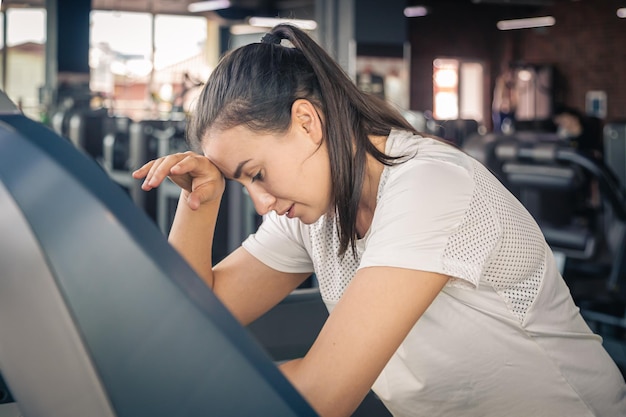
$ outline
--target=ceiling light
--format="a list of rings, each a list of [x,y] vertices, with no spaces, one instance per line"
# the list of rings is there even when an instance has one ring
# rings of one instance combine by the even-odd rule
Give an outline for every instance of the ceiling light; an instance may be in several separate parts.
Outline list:
[[[254,27],[247,24],[235,24],[230,26],[230,33],[233,35],[239,35],[260,34],[266,32],[267,28]]]
[[[304,30],[315,30],[317,27],[317,23],[313,20],[290,19],[284,18],[255,17],[251,17],[248,21],[248,24],[255,27],[259,27],[270,28],[283,23],[290,24]]]
[[[554,2],[553,0],[472,0],[472,3],[478,4],[481,3],[492,3],[505,5],[512,6],[552,6]]]
[[[191,3],[188,6],[188,11],[192,13],[196,13],[208,11],[212,11],[229,8],[231,6],[231,2],[228,0],[207,0]]]
[[[616,13],[619,18],[626,18],[626,8],[619,8]]]
[[[428,12],[427,8],[423,6],[412,6],[404,8],[404,13],[405,17],[420,17],[425,16],[429,13]]]
[[[534,28],[552,26],[555,24],[555,18],[551,16],[546,16],[542,17],[528,18],[520,19],[504,20],[497,22],[497,28],[501,30],[510,30],[519,29]]]

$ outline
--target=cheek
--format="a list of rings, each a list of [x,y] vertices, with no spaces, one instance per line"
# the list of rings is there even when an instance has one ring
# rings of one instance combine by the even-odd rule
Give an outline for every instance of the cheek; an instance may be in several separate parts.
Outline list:
[[[323,161],[323,163],[317,164],[315,170],[311,170],[307,179],[307,183],[303,185],[310,198],[315,201],[315,205],[324,213],[330,210],[332,203],[332,182],[330,174],[330,168],[327,161]]]
[[[317,206],[325,204],[330,200],[328,196],[331,191],[330,167],[328,157],[324,149],[311,148],[301,149],[283,157],[284,158],[272,160],[271,171],[268,167],[268,186],[284,196],[306,201]]]
[[[327,159],[321,157],[319,158],[311,158],[303,163],[301,166],[302,169],[300,174],[304,180],[306,180],[308,187],[314,188],[319,191],[328,188],[330,185],[330,167]]]

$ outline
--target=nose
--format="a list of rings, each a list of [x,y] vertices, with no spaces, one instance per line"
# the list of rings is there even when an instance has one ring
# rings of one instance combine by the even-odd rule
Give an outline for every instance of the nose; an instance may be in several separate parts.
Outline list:
[[[253,187],[248,187],[247,190],[251,198],[257,213],[262,216],[266,214],[272,210],[276,202],[276,198],[271,194],[264,190]]]

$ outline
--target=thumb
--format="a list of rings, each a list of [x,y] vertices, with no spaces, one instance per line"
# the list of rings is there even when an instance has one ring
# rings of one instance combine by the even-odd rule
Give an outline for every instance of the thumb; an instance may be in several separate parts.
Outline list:
[[[224,189],[223,179],[221,184],[212,181],[202,185],[189,192],[186,199],[189,206],[192,210],[197,210],[202,204],[214,201],[218,201],[221,199]]]
[[[192,192],[188,193],[186,200],[189,207],[193,210],[197,210],[200,206],[202,202],[200,196],[198,195],[200,191],[194,191],[196,192]]]

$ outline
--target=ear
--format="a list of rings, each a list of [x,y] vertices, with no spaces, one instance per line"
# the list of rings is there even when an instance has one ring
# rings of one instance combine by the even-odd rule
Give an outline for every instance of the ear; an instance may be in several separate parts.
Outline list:
[[[291,114],[292,116],[292,128],[297,132],[308,136],[318,145],[322,142],[323,134],[322,125],[320,117],[316,107],[308,100],[304,99],[299,99],[293,102]]]

